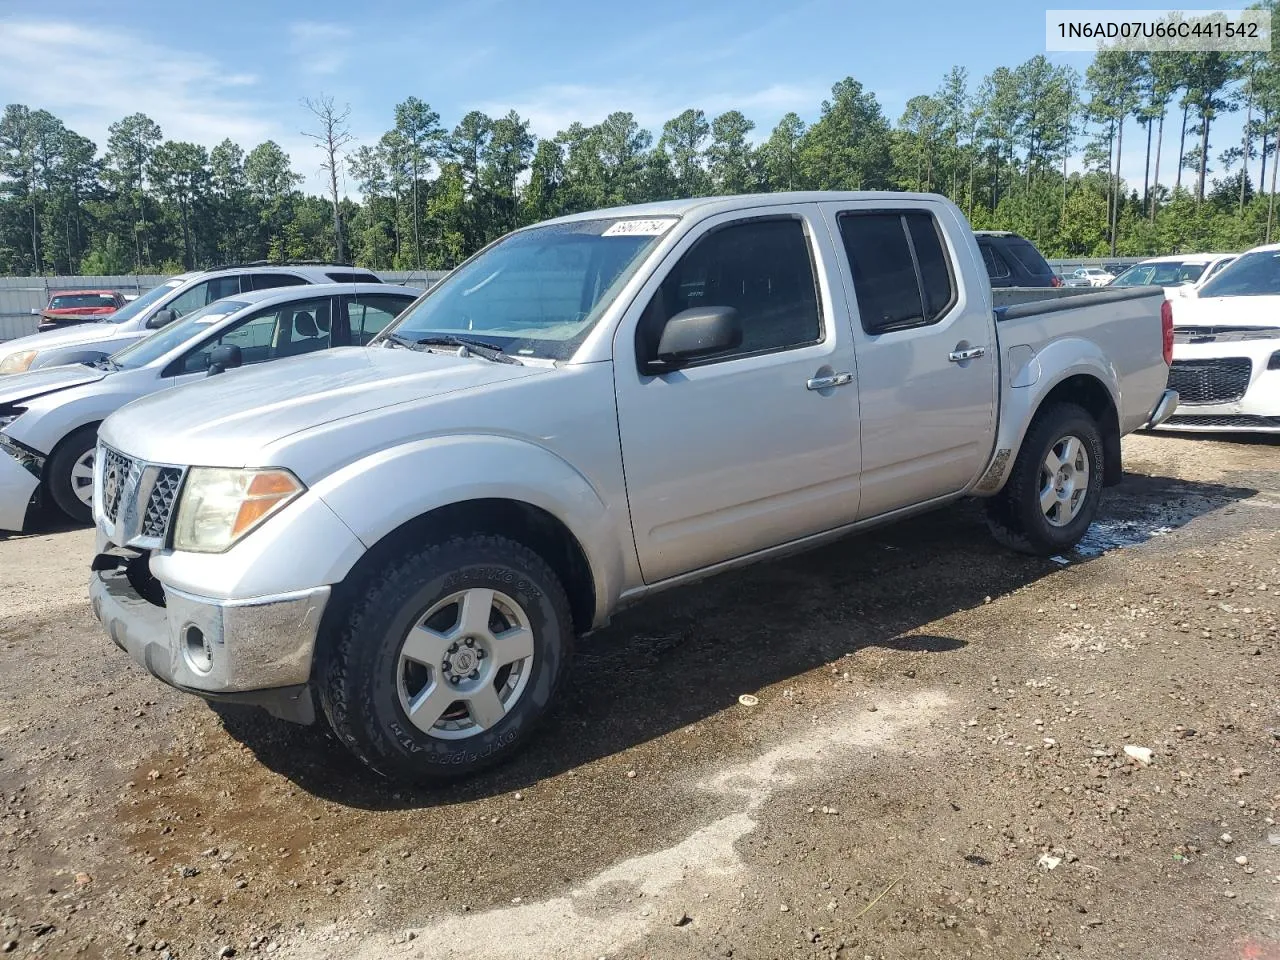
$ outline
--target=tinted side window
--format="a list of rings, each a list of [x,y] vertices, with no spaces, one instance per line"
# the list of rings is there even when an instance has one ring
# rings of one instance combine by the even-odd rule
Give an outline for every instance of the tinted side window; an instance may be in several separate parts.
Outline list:
[[[365,272],[353,271],[348,272],[330,272],[326,273],[326,277],[333,282],[338,283],[381,283],[380,278],[373,274]]]
[[[347,302],[348,327],[353,345],[365,345],[413,301],[413,298],[382,295],[362,295]]]
[[[637,328],[637,355],[642,361],[654,357],[665,321],[686,309],[703,306],[728,306],[737,310],[744,334],[740,347],[713,357],[717,361],[744,355],[786,349],[821,341],[822,331],[815,278],[805,228],[799,220],[788,218],[751,221],[730,225],[707,234],[688,250],[668,275],[646,309]]]
[[[946,312],[955,300],[956,294],[950,260],[946,252],[936,220],[929,214],[922,211],[907,213],[905,217],[919,270],[926,314],[932,320]]]
[[[980,248],[989,276],[994,281],[1010,277],[1010,271],[1008,266],[989,243],[980,243]]]
[[[843,213],[839,218],[841,236],[850,267],[863,330],[874,334],[935,323],[954,301],[955,293],[951,271],[934,218],[925,212]]]
[[[301,277],[285,273],[261,273],[245,275],[245,280],[249,282],[247,288],[259,290],[298,285],[303,285],[307,282]]]

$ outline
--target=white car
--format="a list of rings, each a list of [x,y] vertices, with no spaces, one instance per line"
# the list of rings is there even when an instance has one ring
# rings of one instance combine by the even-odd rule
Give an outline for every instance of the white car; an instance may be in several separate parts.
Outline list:
[[[1115,279],[1114,275],[1100,267],[1081,267],[1072,273],[1067,283],[1072,286],[1084,286],[1099,287],[1108,285]]]
[[[0,376],[66,364],[90,362],[105,358],[179,318],[220,299],[252,291],[311,284],[354,283],[378,283],[380,279],[369,271],[340,264],[302,264],[268,265],[255,263],[180,274],[158,285],[102,320],[20,337],[0,344]]]
[[[1195,296],[1199,289],[1236,258],[1237,254],[1207,253],[1203,254],[1181,254],[1151,258],[1129,267],[1116,277],[1109,285],[1117,287],[1154,285],[1166,287],[1166,296]]]
[[[306,354],[333,346],[366,344],[423,291],[389,284],[345,283],[271,289],[245,293],[207,305],[107,358],[90,364],[71,364],[19,374],[0,380],[0,530],[21,531],[27,523],[30,508],[46,498],[74,521],[90,520],[97,431],[102,419],[134,399],[207,377],[212,361],[229,368]]]
[[[1200,288],[1198,296],[1173,300],[1174,348],[1169,384],[1180,396],[1179,408],[1164,425],[1165,429],[1280,433],[1280,244],[1256,248],[1240,256]]]

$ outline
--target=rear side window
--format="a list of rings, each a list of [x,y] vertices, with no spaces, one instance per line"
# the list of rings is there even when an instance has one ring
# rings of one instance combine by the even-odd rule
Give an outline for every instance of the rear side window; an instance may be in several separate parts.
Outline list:
[[[980,250],[990,278],[994,280],[1006,279],[1012,274],[1005,261],[989,243],[980,243]]]
[[[347,302],[348,327],[353,345],[365,345],[411,303],[415,298],[384,295],[362,295]]]
[[[936,221],[932,215],[922,211],[841,214],[839,218],[841,236],[852,274],[861,323],[866,332],[876,334],[933,324],[950,309],[956,298],[954,278]]]
[[[245,277],[253,290],[260,290],[299,285],[303,285],[307,282],[299,276],[285,273],[262,273],[258,274],[250,274]]]
[[[334,283],[380,283],[381,279],[372,273],[356,271],[348,272],[327,272],[326,277]]]
[[[1007,250],[1032,276],[1046,276],[1052,274],[1052,270],[1047,262],[1035,247],[1027,240],[1020,238],[1011,238],[1006,245]]]
[[[653,358],[666,321],[686,309],[705,306],[733,307],[737,312],[744,334],[739,348],[714,355],[706,363],[746,355],[788,349],[821,341],[822,331],[816,285],[808,241],[802,221],[790,218],[754,220],[731,224],[706,234],[682,256],[648,304],[637,328],[637,356],[643,361]]]

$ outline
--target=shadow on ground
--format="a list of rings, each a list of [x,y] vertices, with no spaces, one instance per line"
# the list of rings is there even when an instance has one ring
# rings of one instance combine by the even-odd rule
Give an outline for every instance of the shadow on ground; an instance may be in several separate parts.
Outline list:
[[[826,664],[867,646],[944,656],[966,647],[966,639],[914,633],[941,618],[1017,589],[1072,564],[1167,533],[1199,517],[1256,493],[1251,489],[1132,474],[1104,497],[1102,513],[1082,551],[1050,560],[1017,555],[996,546],[987,535],[978,503],[966,502],[784,560],[762,564],[675,590],[619,614],[611,625],[579,643],[572,677],[558,706],[527,750],[503,767],[447,788],[414,789],[379,781],[345,751],[323,724],[308,728],[290,726],[252,710],[219,708],[227,732],[252,750],[260,761],[304,789],[338,803],[369,809],[410,808],[463,802],[516,789],[658,737],[724,710],[742,693],[752,692]]]

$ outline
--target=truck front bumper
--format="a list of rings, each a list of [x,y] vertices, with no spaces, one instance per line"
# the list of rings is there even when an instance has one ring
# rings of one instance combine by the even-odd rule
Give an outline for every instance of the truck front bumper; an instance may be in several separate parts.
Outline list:
[[[114,642],[154,676],[171,686],[212,701],[229,701],[261,706],[280,718],[301,723],[314,723],[315,715],[308,686],[317,633],[330,592],[329,585],[287,594],[240,600],[216,600],[165,588],[165,607],[154,605],[137,593],[122,570],[94,571],[88,584],[92,608]]]
[[[45,458],[17,444],[0,433],[0,531],[22,531],[25,526],[29,509],[37,499]]]

